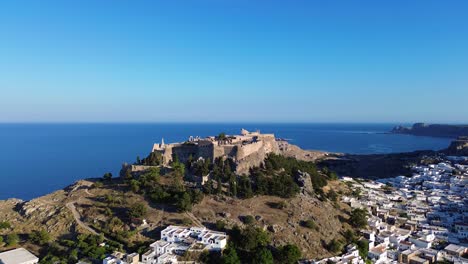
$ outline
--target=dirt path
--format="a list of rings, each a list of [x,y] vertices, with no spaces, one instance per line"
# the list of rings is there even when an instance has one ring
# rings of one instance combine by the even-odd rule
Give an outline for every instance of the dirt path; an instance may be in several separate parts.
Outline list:
[[[97,231],[87,225],[83,222],[81,221],[81,217],[74,204],[74,202],[70,202],[66,204],[67,208],[69,208],[72,213],[74,218],[78,225],[95,235],[100,235]],[[108,240],[107,238],[104,239]]]
[[[199,227],[204,227],[204,225],[192,214],[194,213],[188,212],[184,213],[188,216],[187,217],[191,219],[193,224]]]

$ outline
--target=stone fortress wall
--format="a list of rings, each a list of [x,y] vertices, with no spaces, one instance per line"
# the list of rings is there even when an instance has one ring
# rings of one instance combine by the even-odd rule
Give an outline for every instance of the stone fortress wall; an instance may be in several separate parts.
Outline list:
[[[190,137],[188,141],[182,143],[164,144],[164,141],[160,144],[154,144],[152,151],[157,151],[162,153],[165,165],[169,164],[172,160],[173,154],[177,155],[179,161],[186,162],[191,155],[193,159],[203,158],[209,159],[213,162],[216,158],[231,158],[236,162],[237,166],[236,171],[239,173],[247,173],[250,168],[254,166],[258,166],[262,164],[266,156],[271,152],[278,153],[279,149],[274,134],[262,134],[259,132],[250,132],[243,129],[240,135],[232,135],[221,141],[215,137],[197,138]]]

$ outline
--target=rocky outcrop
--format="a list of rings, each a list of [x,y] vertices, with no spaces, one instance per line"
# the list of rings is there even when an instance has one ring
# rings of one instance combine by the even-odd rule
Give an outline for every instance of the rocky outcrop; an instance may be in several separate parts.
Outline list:
[[[453,125],[435,124],[415,123],[412,127],[396,126],[389,132],[397,134],[408,134],[418,136],[446,137],[455,138],[462,136],[468,136],[468,125]]]
[[[468,156],[468,136],[464,136],[466,137],[460,137],[455,140],[451,142],[450,146],[445,150],[445,153],[448,155],[459,156]]]
[[[296,180],[301,190],[301,193],[306,194],[313,194],[313,187],[310,174],[306,172],[301,172],[303,171],[298,170],[296,177]]]

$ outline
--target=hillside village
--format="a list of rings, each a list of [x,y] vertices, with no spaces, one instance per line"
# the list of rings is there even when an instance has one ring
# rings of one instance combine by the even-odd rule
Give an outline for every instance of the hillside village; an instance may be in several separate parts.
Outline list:
[[[448,157],[446,162],[424,166],[413,166],[414,175],[410,177],[401,176],[373,181],[360,181],[345,177],[343,181],[349,184],[354,191],[358,193],[357,197],[345,196],[341,198],[353,208],[359,208],[369,212],[367,229],[360,230],[368,246],[368,257],[375,263],[405,263],[428,264],[445,261],[452,263],[468,263],[468,187],[468,166],[455,163],[464,160],[456,157]],[[342,257],[349,256],[352,252]]]

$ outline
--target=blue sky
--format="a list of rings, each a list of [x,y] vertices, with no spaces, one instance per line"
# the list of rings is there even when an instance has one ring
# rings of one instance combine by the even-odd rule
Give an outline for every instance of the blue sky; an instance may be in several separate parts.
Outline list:
[[[157,122],[180,121],[228,122],[233,121],[274,122],[420,122],[468,123],[468,1],[389,1],[295,1],[211,0],[189,1],[105,1],[30,1],[0,1],[0,122]]]

